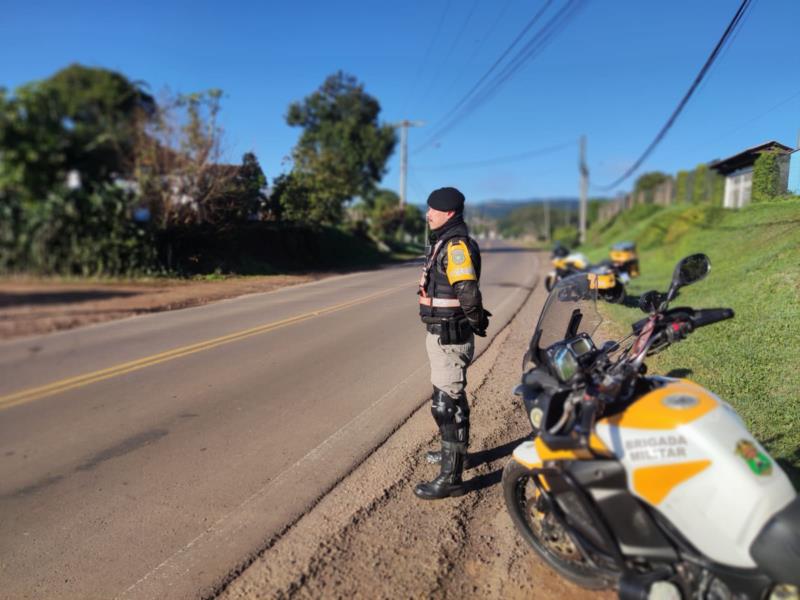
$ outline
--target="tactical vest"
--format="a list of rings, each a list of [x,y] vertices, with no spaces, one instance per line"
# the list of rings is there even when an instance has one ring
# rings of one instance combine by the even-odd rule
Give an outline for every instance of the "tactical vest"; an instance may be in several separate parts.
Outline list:
[[[450,283],[447,274],[447,247],[449,243],[461,241],[465,242],[478,279],[480,278],[480,252],[477,243],[460,228],[444,234],[432,248],[423,268],[422,276],[420,280],[419,301],[420,317],[439,317],[446,318],[464,315],[454,288]]]

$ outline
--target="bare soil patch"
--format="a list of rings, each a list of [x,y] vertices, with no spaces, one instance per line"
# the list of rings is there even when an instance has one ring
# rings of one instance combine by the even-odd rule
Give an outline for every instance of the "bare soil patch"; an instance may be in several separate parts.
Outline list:
[[[283,287],[309,282],[333,275],[333,273],[310,273],[312,274],[234,277],[217,280],[196,280],[160,279],[116,282],[86,281],[67,282],[56,280],[25,278],[12,278],[0,279],[0,340],[46,333],[143,314],[189,307],[252,293],[271,291]]]

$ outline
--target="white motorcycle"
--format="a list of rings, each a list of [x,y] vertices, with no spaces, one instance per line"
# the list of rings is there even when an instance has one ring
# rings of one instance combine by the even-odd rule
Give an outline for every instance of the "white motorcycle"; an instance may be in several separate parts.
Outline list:
[[[515,393],[521,397],[535,437],[517,447],[504,470],[502,481],[507,508],[520,535],[552,568],[576,584],[593,589],[616,587],[622,599],[779,600],[800,599],[800,500],[787,476],[749,432],[731,406],[703,387],[687,380],[645,375],[644,358],[686,338],[694,329],[733,317],[732,309],[667,308],[679,288],[704,278],[711,267],[706,255],[698,254],[679,261],[668,293],[647,292],[639,304],[650,316],[633,325],[633,333],[624,340],[595,346],[602,318],[596,306],[597,289],[586,274],[565,278],[554,287],[541,314],[525,360],[523,378]]]

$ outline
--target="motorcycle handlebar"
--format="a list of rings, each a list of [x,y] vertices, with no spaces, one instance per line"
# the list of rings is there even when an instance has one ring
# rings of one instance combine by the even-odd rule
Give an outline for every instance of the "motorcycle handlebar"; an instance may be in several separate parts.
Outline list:
[[[716,308],[712,309],[697,309],[691,317],[691,322],[694,327],[701,327],[734,317],[734,313],[733,309],[727,308]]]

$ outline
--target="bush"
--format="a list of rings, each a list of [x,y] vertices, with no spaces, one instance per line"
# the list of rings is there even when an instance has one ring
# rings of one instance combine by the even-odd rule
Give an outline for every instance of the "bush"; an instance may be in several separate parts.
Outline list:
[[[780,169],[778,161],[778,156],[776,152],[763,152],[757,159],[754,165],[752,183],[752,202],[763,202],[773,200],[781,194],[780,183]]]
[[[157,266],[154,246],[150,232],[136,223],[130,218],[131,194],[113,185],[104,185],[95,190],[78,189],[74,190],[61,189],[48,195],[43,201],[22,203],[18,205],[10,236],[6,226],[2,236],[3,250],[0,268],[6,272],[27,271],[42,274],[78,275],[91,276],[103,275],[118,276],[152,272]]]
[[[552,235],[552,240],[554,243],[558,242],[569,247],[573,247],[577,245],[579,240],[579,230],[574,226],[568,225],[555,228]]]

